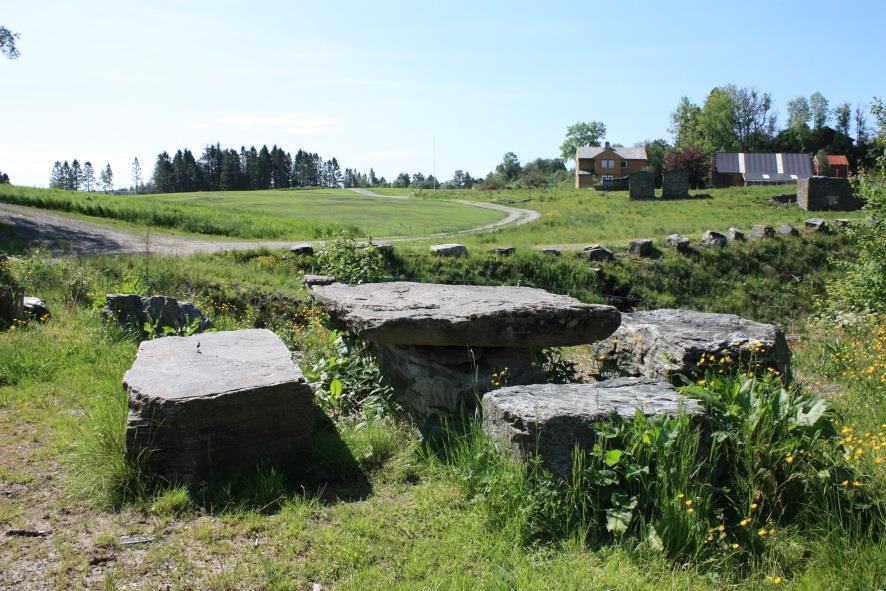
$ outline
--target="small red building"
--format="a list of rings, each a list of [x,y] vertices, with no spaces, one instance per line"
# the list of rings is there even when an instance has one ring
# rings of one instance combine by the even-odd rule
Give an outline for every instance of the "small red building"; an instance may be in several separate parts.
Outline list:
[[[840,178],[848,178],[849,172],[849,162],[846,156],[842,155],[826,155],[828,166],[829,164],[830,172],[828,176]],[[816,161],[816,172],[820,173],[820,164]]]

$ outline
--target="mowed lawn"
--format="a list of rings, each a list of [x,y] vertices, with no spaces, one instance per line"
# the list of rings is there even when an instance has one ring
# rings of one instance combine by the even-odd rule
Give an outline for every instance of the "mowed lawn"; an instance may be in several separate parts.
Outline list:
[[[676,232],[695,239],[708,229],[724,233],[732,226],[747,231],[755,224],[766,223],[775,226],[785,222],[801,228],[805,220],[814,217],[829,219],[858,217],[856,212],[807,212],[794,204],[773,204],[770,197],[796,193],[793,185],[762,187],[741,187],[693,191],[690,199],[672,200],[630,201],[627,192],[599,192],[589,189],[562,188],[531,191],[531,197],[525,189],[498,191],[419,191],[414,198],[431,200],[459,198],[505,204],[540,211],[543,218],[530,224],[503,228],[493,233],[463,238],[464,242],[484,245],[495,244],[528,247],[547,245],[569,248],[578,248],[591,243],[601,243],[619,247],[636,238],[652,238],[661,243],[667,235]]]
[[[496,221],[504,217],[503,213],[442,200],[406,199],[364,196],[344,189],[325,189],[207,192],[125,196],[74,192],[0,185],[0,202],[31,206],[108,219],[120,220],[139,226],[150,226],[197,234],[259,239],[301,239],[330,237],[343,233],[358,237],[424,236],[437,233],[464,230]]]

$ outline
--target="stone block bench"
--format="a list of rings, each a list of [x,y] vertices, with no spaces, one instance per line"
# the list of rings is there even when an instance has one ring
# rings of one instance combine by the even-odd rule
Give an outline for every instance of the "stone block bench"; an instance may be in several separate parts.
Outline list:
[[[566,478],[571,474],[573,451],[577,444],[581,449],[590,450],[596,440],[593,424],[608,419],[614,413],[630,421],[639,410],[647,417],[675,416],[681,413],[694,417],[702,416],[704,410],[699,402],[682,396],[668,383],[653,379],[631,377],[584,384],[547,384],[507,387],[486,393],[482,399],[484,431],[498,447],[522,461],[538,452],[543,467]]]
[[[187,337],[168,337],[142,342],[133,365],[123,380],[130,408],[125,438],[127,456],[148,472],[172,482],[191,483],[203,481],[215,473],[253,467],[264,460],[283,467],[307,455],[314,418],[313,393],[284,343],[272,331],[251,329],[203,334]]]
[[[395,282],[354,285],[341,284],[328,277],[306,276],[305,281],[311,294],[336,322],[353,334],[371,342],[378,355],[383,373],[407,411],[415,417],[423,418],[441,411],[455,411],[464,404],[473,405],[482,393],[492,388],[492,375],[506,370],[509,384],[540,383],[546,379],[536,360],[537,351],[545,347],[591,343],[609,336],[619,326],[621,314],[611,306],[585,304],[571,297],[551,294],[543,290],[524,287],[492,287]]]
[[[672,309],[662,309],[624,314],[619,328],[609,338],[592,345],[595,357],[604,359],[604,367],[613,373],[676,381],[678,375],[700,377],[712,364],[711,356],[718,363],[725,355],[734,363],[740,360],[746,362],[753,357],[761,366],[770,367],[786,377],[790,376],[790,354],[784,334],[774,325],[758,323],[730,314],[721,314]],[[703,354],[706,361],[700,362]]]

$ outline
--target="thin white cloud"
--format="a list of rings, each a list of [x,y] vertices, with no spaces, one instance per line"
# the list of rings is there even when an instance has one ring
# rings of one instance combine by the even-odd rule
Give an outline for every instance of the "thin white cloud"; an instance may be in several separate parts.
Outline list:
[[[288,133],[311,135],[326,133],[337,125],[337,120],[331,116],[290,113],[286,114],[260,115],[238,114],[225,115],[215,120],[215,124],[243,130],[248,130],[272,128],[281,129]]]

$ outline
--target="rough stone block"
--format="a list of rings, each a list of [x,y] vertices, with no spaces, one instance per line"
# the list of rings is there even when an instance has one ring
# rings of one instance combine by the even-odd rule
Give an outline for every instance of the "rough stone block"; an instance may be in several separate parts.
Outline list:
[[[722,247],[726,245],[728,241],[727,237],[717,232],[711,231],[706,231],[701,238],[700,244],[705,247],[713,247],[717,246]]]
[[[608,261],[614,259],[614,252],[598,244],[587,245],[583,250],[587,259],[593,261]]]
[[[629,174],[629,198],[633,200],[640,199],[653,199],[655,196],[655,182],[654,173],[647,171],[640,171]]]
[[[130,409],[125,436],[127,456],[148,472],[168,481],[186,483],[200,482],[217,473],[252,467],[265,460],[283,467],[303,458],[308,452],[315,411],[311,389],[291,358],[289,350],[275,334],[267,330],[250,329],[226,332],[209,333],[187,337],[166,337],[141,343],[135,362],[123,379]]]
[[[697,417],[703,416],[703,408],[699,402],[679,395],[671,385],[662,381],[634,377],[608,380],[596,383],[559,385],[545,384],[506,387],[485,394],[483,398],[483,425],[485,433],[502,449],[508,451],[518,459],[524,460],[538,452],[543,466],[557,474],[568,477],[571,473],[573,451],[577,444],[580,449],[591,450],[596,440],[594,423],[605,421],[614,413],[630,421],[638,411],[648,417],[686,415]]]
[[[629,241],[628,251],[642,257],[650,257],[654,255],[655,250],[651,239],[637,239]]]
[[[759,224],[752,227],[748,234],[749,238],[753,239],[772,238],[775,234],[775,230],[773,226],[766,224]]]
[[[789,224],[785,223],[777,226],[776,232],[781,235],[795,237],[801,235],[798,229]]]
[[[47,305],[42,299],[32,296],[25,296],[23,299],[23,308],[26,315],[40,321],[48,319],[50,316],[50,311]]]
[[[291,246],[289,250],[291,254],[302,256],[310,256],[314,255],[314,248],[310,243],[306,242],[298,243]]]
[[[684,253],[689,252],[690,248],[690,240],[684,236],[677,234],[671,234],[666,239],[668,244],[672,247],[679,252]]]
[[[731,363],[746,362],[753,358],[763,366],[771,367],[786,377],[790,376],[790,354],[784,334],[774,325],[758,323],[733,315],[670,309],[661,309],[624,314],[621,326],[611,337],[592,346],[595,357],[605,359],[605,368],[616,373],[676,381],[679,375],[696,377],[704,374],[706,368],[711,366],[711,355],[718,361],[726,356],[732,359]],[[703,354],[706,361],[700,362]]]
[[[831,229],[827,221],[821,218],[810,218],[805,221],[805,228],[809,231],[813,232],[826,233],[830,233]]]
[[[489,249],[488,252],[492,254],[495,254],[503,256],[509,256],[515,253],[516,249],[512,246],[507,246],[505,247],[494,247]]]
[[[860,209],[863,205],[862,201],[855,197],[848,179],[827,177],[810,177],[797,180],[797,203],[802,209],[810,211],[835,210],[842,211],[850,211]]]
[[[463,257],[468,255],[467,249],[464,245],[452,243],[448,244],[433,245],[429,248],[431,253],[438,256],[453,257]]]
[[[132,325],[140,329],[147,323],[160,329],[167,327],[178,329],[189,327],[194,321],[199,319],[198,331],[212,327],[212,322],[204,316],[201,310],[197,308],[190,302],[179,302],[174,298],[166,296],[141,296],[137,294],[107,294],[107,301],[103,311],[105,315],[115,319],[119,323]]]
[[[688,171],[664,171],[662,178],[662,199],[676,199],[687,198],[689,195],[689,176]]]
[[[734,227],[730,227],[727,231],[727,239],[734,241],[745,241],[746,239],[745,235],[743,231],[739,229]]]
[[[554,257],[558,257],[562,254],[560,250],[556,248],[550,247],[544,247],[539,249],[539,252]]]

